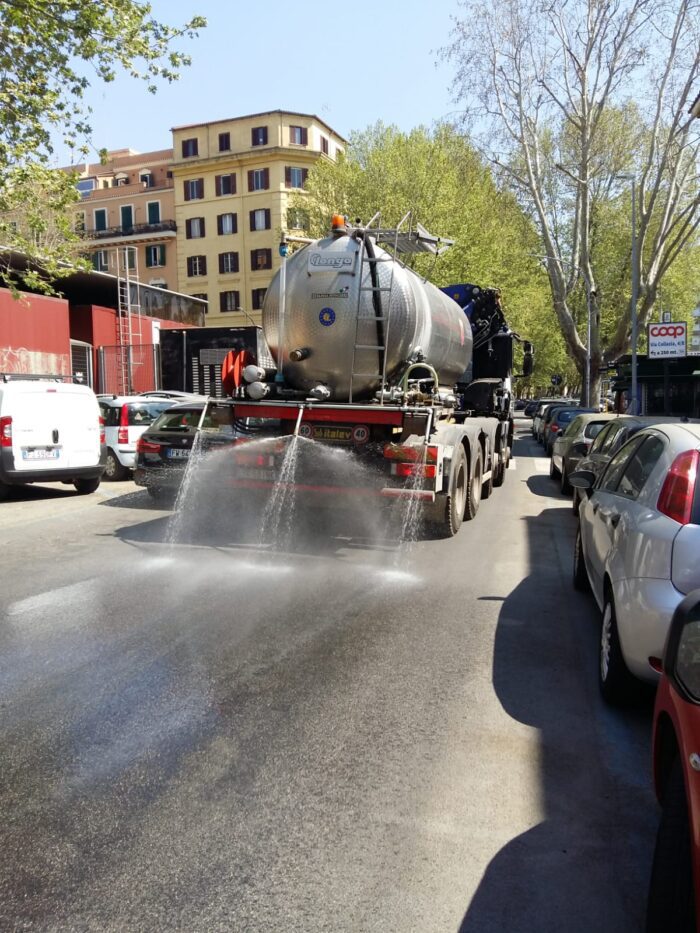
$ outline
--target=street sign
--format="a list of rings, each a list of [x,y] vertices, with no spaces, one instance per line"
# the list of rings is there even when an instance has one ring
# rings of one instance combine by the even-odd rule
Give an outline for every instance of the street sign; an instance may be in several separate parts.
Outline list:
[[[685,322],[671,322],[648,325],[648,358],[681,358],[686,356],[687,326]]]
[[[661,317],[661,322],[664,323],[670,323],[672,320],[672,313],[668,311],[663,311]]]
[[[562,381],[562,376],[558,374],[556,374],[551,376],[551,382],[553,386],[557,386],[561,385]]]

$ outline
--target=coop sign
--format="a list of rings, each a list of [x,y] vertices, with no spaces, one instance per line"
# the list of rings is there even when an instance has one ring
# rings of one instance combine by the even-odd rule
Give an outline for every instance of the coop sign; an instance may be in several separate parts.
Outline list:
[[[686,356],[687,326],[685,322],[665,322],[648,325],[648,358],[678,358]]]

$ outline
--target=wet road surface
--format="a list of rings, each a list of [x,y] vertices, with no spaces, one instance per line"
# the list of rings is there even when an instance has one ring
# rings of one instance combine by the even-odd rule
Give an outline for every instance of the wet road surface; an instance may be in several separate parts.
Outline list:
[[[265,555],[216,529],[199,528],[188,544],[164,545],[170,516],[129,483],[103,485],[95,497],[32,489],[3,506],[2,624],[0,628],[0,930],[373,931],[537,931],[620,933],[641,930],[657,812],[651,789],[649,754],[650,707],[618,714],[602,707],[595,682],[597,609],[570,587],[570,560],[575,524],[569,505],[546,474],[548,463],[523,429],[506,482],[452,540],[420,541],[410,547],[316,531],[296,552]]]

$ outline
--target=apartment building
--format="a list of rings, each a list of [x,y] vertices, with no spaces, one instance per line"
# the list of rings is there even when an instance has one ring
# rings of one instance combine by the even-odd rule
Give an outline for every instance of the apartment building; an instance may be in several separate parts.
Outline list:
[[[128,261],[132,274],[137,273],[141,282],[166,289],[177,290],[177,268],[176,253],[177,233],[174,204],[174,188],[171,173],[172,149],[166,149],[141,154],[129,148],[109,151],[105,162],[72,166],[67,169],[77,173],[77,187],[82,197],[76,211],[76,228],[82,230],[95,270],[117,275],[117,258]],[[132,247],[127,251],[119,248]]]
[[[173,128],[173,154],[171,168],[178,241],[177,264],[177,291],[208,300],[207,324],[239,325],[253,320],[260,323],[262,304],[267,286],[280,263],[279,246],[281,232],[300,232],[304,226],[303,214],[293,212],[288,205],[290,195],[303,190],[308,171],[318,159],[336,159],[346,146],[346,141],[317,116],[279,110]]]

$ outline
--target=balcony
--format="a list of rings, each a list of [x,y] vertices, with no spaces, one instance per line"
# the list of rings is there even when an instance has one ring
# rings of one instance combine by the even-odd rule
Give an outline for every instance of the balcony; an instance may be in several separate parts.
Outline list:
[[[119,226],[106,228],[102,230],[88,230],[82,231],[82,235],[85,239],[94,240],[112,240],[127,237],[136,238],[175,234],[177,229],[176,222],[172,220],[165,220],[157,223],[148,223],[134,224],[127,227]]]

